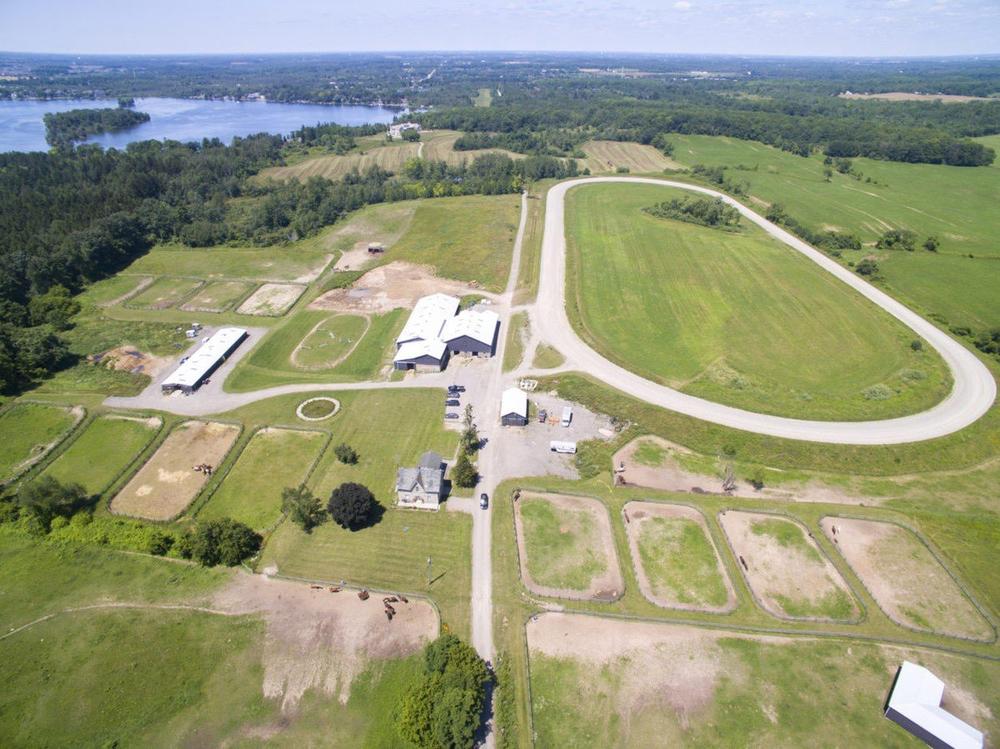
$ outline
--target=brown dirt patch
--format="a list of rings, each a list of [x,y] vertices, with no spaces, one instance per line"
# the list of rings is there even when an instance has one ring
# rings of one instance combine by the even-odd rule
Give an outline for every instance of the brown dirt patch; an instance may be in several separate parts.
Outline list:
[[[158,357],[142,351],[128,345],[123,345],[88,358],[92,363],[98,364],[115,371],[143,374],[154,377],[172,363],[173,359],[169,357]]]
[[[847,92],[838,95],[840,98],[866,100],[905,101],[940,101],[944,103],[964,103],[972,101],[992,101],[995,100],[987,97],[947,94],[927,94],[904,92],[890,92],[870,94],[863,94]]]
[[[624,587],[607,508],[600,501],[587,497],[576,497],[548,494],[533,494],[523,493],[514,506],[516,531],[521,574],[525,585],[530,591],[540,595],[580,600],[613,601],[622,595]],[[520,507],[526,499],[548,501],[556,510],[569,514],[567,525],[571,523],[571,514],[584,513],[592,522],[598,536],[596,541],[599,545],[599,554],[605,562],[604,572],[591,578],[589,585],[583,590],[545,586],[535,582],[530,573],[529,560],[525,540],[525,531]]]
[[[653,435],[644,435],[628,443],[613,456],[613,467],[617,475],[621,476],[627,484],[676,492],[690,492],[698,494],[724,494],[722,477],[689,470],[683,467],[676,456],[692,454],[689,449]],[[850,493],[842,489],[815,481],[778,488],[768,487],[758,490],[745,481],[738,478],[734,490],[727,494],[734,496],[794,501],[846,504],[879,504],[879,499]],[[666,454],[660,466],[645,465],[635,459],[635,453],[644,442],[650,442],[662,448]]]
[[[184,511],[197,495],[209,478],[203,473],[193,470],[193,466],[204,463],[218,468],[239,435],[239,428],[234,425],[215,422],[187,421],[175,428],[149,460],[111,502],[111,512],[153,520],[170,520]]]
[[[371,270],[347,288],[332,290],[322,295],[309,304],[309,309],[326,310],[367,314],[382,314],[397,308],[411,308],[420,297],[435,293],[443,293],[458,296],[475,293],[483,294],[481,290],[462,282],[438,278],[430,266],[417,265],[405,262],[395,261]]]
[[[295,303],[305,290],[305,287],[295,284],[273,283],[266,283],[261,286],[242,303],[237,310],[238,314],[273,316],[279,316],[283,314]]]
[[[977,639],[991,639],[994,633],[953,579],[923,543],[910,531],[892,523],[836,517],[822,518],[821,526],[829,539],[835,544],[882,610],[895,622],[911,628],[953,636]]]
[[[696,509],[681,505],[650,502],[632,501],[624,505],[623,512],[629,518],[626,527],[632,561],[641,592],[651,602],[660,607],[721,613],[727,613],[735,609],[736,598],[732,583],[722,563],[719,552],[711,536],[704,516]],[[642,563],[639,547],[639,541],[643,524],[656,517],[670,519],[682,519],[697,523],[714,551],[718,573],[724,583],[728,594],[727,601],[721,606],[699,605],[682,602],[675,596],[668,595],[665,591],[655,592]]]
[[[857,606],[844,580],[830,561],[821,552],[815,541],[801,524],[788,518],[768,514],[737,511],[724,511],[719,514],[719,521],[746,580],[757,601],[767,611],[778,618],[818,620],[843,620],[856,618],[858,614]],[[790,524],[801,531],[803,544],[783,544],[771,534],[754,532],[755,528],[769,521],[779,521]],[[850,615],[842,617],[826,616],[814,613],[823,609],[824,602],[841,595],[846,596],[850,603]]]
[[[331,593],[326,586],[316,590],[306,584],[241,573],[213,597],[213,606],[234,614],[262,614],[266,622],[266,636],[263,657],[264,674],[262,687],[265,698],[280,700],[283,713],[292,713],[307,690],[315,689],[337,697],[342,704],[347,702],[353,680],[373,660],[385,660],[409,656],[437,635],[439,626],[436,612],[430,604],[421,600],[393,604],[397,614],[390,623],[386,618],[380,596],[374,593],[368,601],[361,601],[353,590]]]

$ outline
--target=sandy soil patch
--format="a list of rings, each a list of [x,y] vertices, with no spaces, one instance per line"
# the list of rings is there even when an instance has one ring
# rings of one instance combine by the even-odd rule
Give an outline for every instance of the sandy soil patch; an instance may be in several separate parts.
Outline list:
[[[641,591],[646,599],[660,607],[723,613],[731,611],[736,607],[736,596],[730,579],[726,572],[703,515],[696,509],[681,505],[633,501],[626,504],[623,510],[632,561]],[[651,582],[642,562],[639,544],[644,525],[654,518],[689,521],[697,524],[714,553],[717,573],[727,592],[727,601],[720,606],[687,603],[680,600],[676,592],[663,585],[655,586]],[[690,591],[689,597],[699,597],[699,591]]]
[[[371,270],[347,288],[330,290],[310,303],[309,309],[314,309],[369,314],[382,314],[397,308],[412,308],[418,298],[434,293],[443,293],[458,296],[475,293],[483,294],[481,290],[463,282],[439,278],[434,273],[432,267],[396,261]]]
[[[973,101],[994,101],[987,97],[947,94],[930,94],[903,92],[891,92],[868,94],[846,92],[838,95],[840,98],[866,100],[905,101],[940,101],[944,103],[963,103]]]
[[[154,520],[169,520],[182,513],[197,495],[208,479],[204,472],[194,471],[194,465],[205,464],[218,468],[239,435],[239,428],[234,425],[215,422],[187,421],[175,428],[150,459],[111,501],[111,512]]]
[[[624,589],[607,508],[600,501],[587,497],[574,497],[546,494],[525,494],[515,504],[515,522],[521,573],[525,586],[535,594],[580,600],[613,601],[620,597]],[[559,512],[568,515],[566,531],[561,528],[559,532],[570,532],[569,525],[574,514],[583,514],[592,522],[598,537],[593,540],[598,546],[591,549],[604,563],[604,571],[592,577],[588,586],[584,590],[549,587],[535,582],[530,572],[529,559],[525,541],[525,531],[521,508],[526,499],[547,501]]]
[[[906,627],[959,637],[979,639],[992,639],[993,630],[926,546],[910,531],[892,523],[836,517],[822,518],[821,526],[826,534],[835,544],[881,608],[894,621]]]
[[[304,286],[294,284],[272,283],[266,283],[261,286],[236,309],[239,314],[271,316],[279,316],[283,314],[295,303],[305,290]]]
[[[283,713],[292,713],[307,690],[318,689],[346,704],[353,680],[373,660],[385,660],[409,656],[437,635],[439,626],[436,612],[430,604],[421,600],[392,604],[397,612],[392,621],[386,619],[380,595],[373,594],[367,601],[361,601],[353,590],[331,593],[327,586],[316,589],[306,584],[241,573],[213,597],[213,606],[234,613],[263,615],[266,622],[266,636],[263,657],[264,674],[262,687],[265,697],[280,700]]]
[[[781,516],[737,511],[722,511],[719,520],[750,588],[758,602],[767,611],[778,618],[837,621],[854,620],[859,615],[857,605],[841,575],[820,550],[810,533],[796,521]],[[773,523],[792,540],[783,542],[769,532],[761,532]]]
[[[124,345],[87,358],[92,364],[99,364],[111,370],[147,375],[154,378],[175,360],[171,357],[159,357],[139,350],[129,345]]]
[[[697,494],[726,494],[734,496],[795,501],[849,504],[878,504],[879,499],[851,494],[842,489],[817,482],[787,486],[783,488],[765,487],[758,491],[747,482],[737,477],[735,489],[727,493],[723,491],[723,479],[719,476],[696,472],[685,469],[675,456],[692,454],[688,449],[653,435],[646,435],[629,442],[613,456],[613,467],[617,476],[627,485],[633,485],[676,492],[691,492]],[[664,451],[663,461],[658,465],[647,465],[637,460],[635,453],[645,443],[650,443]]]

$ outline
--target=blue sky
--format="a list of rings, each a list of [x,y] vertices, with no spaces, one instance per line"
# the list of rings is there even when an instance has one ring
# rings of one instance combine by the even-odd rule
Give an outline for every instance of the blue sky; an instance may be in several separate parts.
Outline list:
[[[0,0],[0,50],[83,53],[209,53],[382,51],[387,50],[565,50],[778,55],[852,55],[875,56],[1000,53],[1000,0],[615,0],[574,2],[570,0],[470,0],[451,2],[440,0],[168,0]]]

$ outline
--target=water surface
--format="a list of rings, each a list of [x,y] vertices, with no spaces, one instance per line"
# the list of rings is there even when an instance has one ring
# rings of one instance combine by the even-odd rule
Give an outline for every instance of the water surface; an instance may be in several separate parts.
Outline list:
[[[331,122],[344,125],[391,122],[397,111],[375,106],[302,104],[194,100],[169,98],[138,98],[135,110],[149,113],[152,120],[125,131],[98,135],[86,141],[108,147],[122,148],[133,141],[155,139],[160,140],[199,141],[203,138],[218,138],[227,143],[235,136],[244,136],[261,132],[287,134],[303,125]],[[53,100],[49,101],[0,101],[0,151],[46,151],[49,147],[45,140],[44,114],[80,108],[117,107],[117,100]]]

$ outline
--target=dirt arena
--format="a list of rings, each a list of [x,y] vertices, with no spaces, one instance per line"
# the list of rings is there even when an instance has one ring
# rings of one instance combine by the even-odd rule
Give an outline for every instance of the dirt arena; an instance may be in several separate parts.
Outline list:
[[[217,469],[239,436],[238,426],[214,422],[188,421],[174,428],[150,459],[112,500],[110,509],[113,513],[160,521],[170,520],[185,510],[198,494],[208,479],[205,473],[193,470],[194,465],[207,464]]]
[[[926,546],[910,531],[892,523],[827,516],[820,522],[825,534],[835,544],[882,610],[894,621],[906,627],[953,636],[977,639],[992,639],[993,630]]]
[[[266,283],[261,286],[242,303],[236,311],[240,314],[267,316],[279,316],[283,314],[295,303],[305,290],[304,286],[294,284],[274,283]]]
[[[523,494],[515,504],[515,522],[521,573],[525,586],[535,594],[579,600],[612,601],[620,597],[625,590],[607,510],[601,502],[591,498],[544,494]],[[561,552],[550,548],[551,556],[545,560],[529,558],[522,507],[526,501],[546,501],[560,517],[561,526],[557,529],[560,536],[577,536],[572,548]],[[586,563],[585,552],[591,552],[598,565],[604,567],[591,576],[587,585],[579,587],[554,587],[535,580],[530,571],[542,563],[548,573],[568,572]]]
[[[854,621],[861,612],[842,577],[830,561],[821,552],[804,527],[789,518],[761,513],[725,511],[719,514],[719,521],[748,584],[761,606],[772,615],[780,618],[834,621]],[[771,522],[795,540],[782,542],[772,535],[760,531]]]

